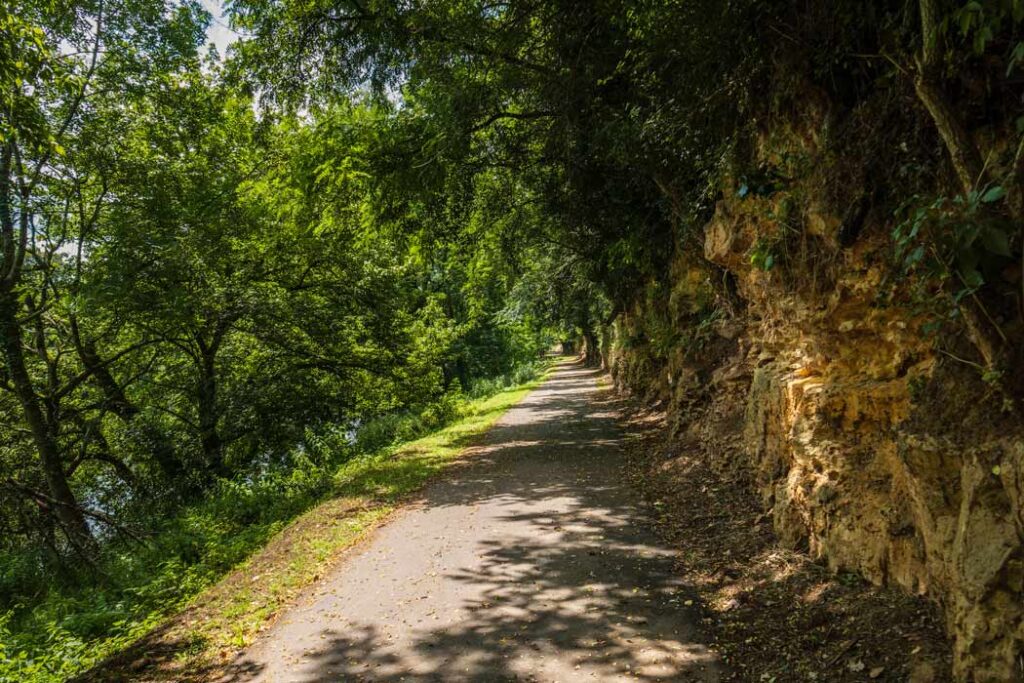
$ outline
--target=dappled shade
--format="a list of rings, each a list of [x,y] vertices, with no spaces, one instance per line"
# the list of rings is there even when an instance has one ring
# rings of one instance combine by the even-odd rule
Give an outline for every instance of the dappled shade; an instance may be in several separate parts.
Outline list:
[[[551,380],[506,415],[456,473],[428,487],[420,502],[378,533],[372,541],[317,587],[316,594],[282,617],[280,622],[234,665],[228,681],[423,680],[717,680],[715,658],[694,630],[695,611],[686,606],[688,592],[673,572],[677,554],[655,539],[622,476],[622,438],[608,391],[595,391],[596,372],[564,364]]]

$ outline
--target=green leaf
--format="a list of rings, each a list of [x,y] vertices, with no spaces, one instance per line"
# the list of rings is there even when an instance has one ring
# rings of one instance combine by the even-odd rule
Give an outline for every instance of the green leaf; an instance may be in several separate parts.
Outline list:
[[[1002,231],[995,228],[990,228],[981,233],[981,241],[987,251],[1001,256],[1010,257],[1011,253],[1007,235]]]
[[[1007,78],[1012,73],[1015,68],[1024,58],[1024,42],[1018,42],[1014,48],[1009,58],[1006,73]],[[1018,126],[1018,132],[1021,130]]]
[[[965,11],[962,11],[959,16],[959,27],[962,35],[967,35],[973,22],[973,14],[965,9]]]
[[[981,198],[981,202],[986,203],[992,203],[1000,200],[1006,195],[1006,191],[1000,184],[992,187],[983,194]]]
[[[961,277],[965,285],[973,289],[980,287],[984,284],[984,278],[978,270],[972,268],[962,269]]]

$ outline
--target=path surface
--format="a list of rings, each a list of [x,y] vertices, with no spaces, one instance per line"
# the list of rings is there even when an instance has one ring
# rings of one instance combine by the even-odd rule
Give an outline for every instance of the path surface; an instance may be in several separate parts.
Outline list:
[[[597,373],[563,362],[548,381],[509,412],[490,431],[469,462],[426,488],[422,501],[401,513],[316,587],[314,594],[285,614],[234,666],[229,681],[544,681],[717,681],[719,676],[713,655],[697,638],[694,613],[673,574],[674,555],[647,528],[621,473],[621,434],[605,391],[598,390]]]

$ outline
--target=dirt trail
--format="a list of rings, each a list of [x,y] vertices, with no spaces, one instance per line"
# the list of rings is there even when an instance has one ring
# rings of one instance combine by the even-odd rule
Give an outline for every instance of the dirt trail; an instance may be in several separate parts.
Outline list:
[[[673,569],[674,553],[649,530],[622,475],[621,432],[593,371],[563,362],[548,381],[507,414],[491,430],[466,466],[427,487],[420,502],[401,513],[281,619],[231,668],[227,681],[529,681],[720,680],[719,666],[696,632],[696,615]]]

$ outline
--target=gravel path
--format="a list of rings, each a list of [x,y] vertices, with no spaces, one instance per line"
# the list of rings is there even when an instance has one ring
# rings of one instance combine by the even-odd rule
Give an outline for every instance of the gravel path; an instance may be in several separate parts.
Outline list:
[[[698,618],[673,570],[674,554],[649,531],[621,474],[621,433],[606,391],[598,388],[596,372],[562,362],[548,381],[498,421],[469,459],[471,463],[428,485],[420,502],[409,506],[313,589],[308,597],[281,617],[233,667],[227,681],[545,681],[718,681],[720,673],[713,654],[700,640],[695,623]]]

